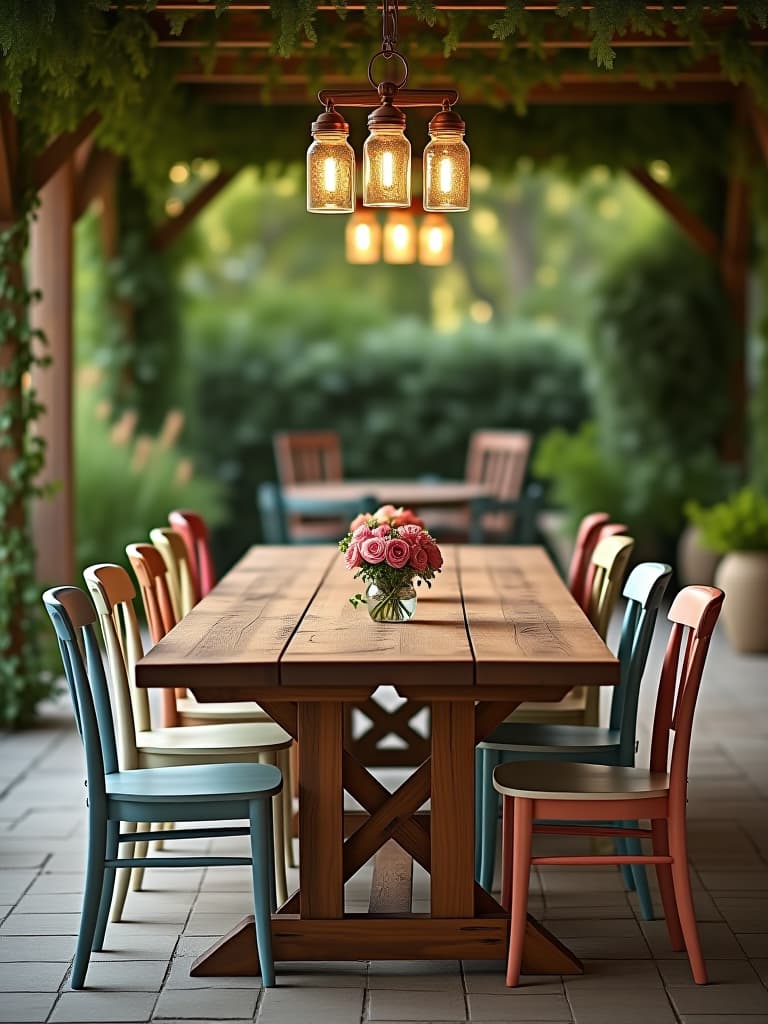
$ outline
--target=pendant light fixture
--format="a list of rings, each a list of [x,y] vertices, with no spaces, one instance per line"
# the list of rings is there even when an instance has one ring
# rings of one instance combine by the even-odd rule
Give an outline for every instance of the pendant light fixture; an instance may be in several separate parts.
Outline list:
[[[382,48],[370,59],[367,78],[375,92],[320,90],[318,98],[325,108],[312,125],[313,142],[307,153],[308,212],[337,213],[354,212],[354,154],[347,140],[349,128],[336,107],[370,107],[379,102],[368,118],[369,135],[363,148],[363,205],[372,208],[406,208],[411,206],[411,145],[405,134],[406,118],[403,107],[442,107],[429,124],[430,141],[424,150],[425,210],[444,212],[461,211],[469,209],[469,150],[463,140],[465,124],[452,107],[459,101],[456,90],[405,90],[409,70],[406,58],[397,50],[398,0],[382,0]],[[373,65],[380,57],[386,62],[401,61],[402,69],[399,80],[393,81],[393,75],[378,84],[373,78]]]
[[[427,214],[424,218],[419,229],[419,262],[424,265],[435,266],[442,266],[451,262],[453,249],[453,229],[444,216],[437,214]]]
[[[364,210],[357,210],[347,222],[345,236],[346,258],[349,263],[358,264],[372,264],[379,261],[381,249],[381,229],[374,213]]]

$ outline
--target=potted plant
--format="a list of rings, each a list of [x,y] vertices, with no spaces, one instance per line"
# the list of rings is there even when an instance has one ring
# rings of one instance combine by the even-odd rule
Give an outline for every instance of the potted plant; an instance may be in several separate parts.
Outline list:
[[[727,593],[723,609],[723,622],[727,637],[735,650],[745,653],[768,651],[768,615],[765,610],[768,593],[768,499],[751,487],[744,487],[726,500],[706,509],[694,502],[686,505],[686,512],[692,522],[700,528],[702,543],[712,551],[723,555],[715,574],[715,584]]]

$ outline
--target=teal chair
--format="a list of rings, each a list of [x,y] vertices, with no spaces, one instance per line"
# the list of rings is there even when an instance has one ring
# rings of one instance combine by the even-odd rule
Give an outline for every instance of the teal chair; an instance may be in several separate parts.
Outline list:
[[[56,632],[75,717],[85,753],[89,833],[82,910],[71,979],[72,989],[83,989],[92,951],[102,950],[117,868],[252,865],[255,929],[264,987],[275,985],[270,915],[275,906],[272,836],[271,799],[282,787],[281,773],[275,766],[247,763],[213,764],[118,771],[116,742],[107,683],[93,626],[97,614],[84,592],[71,586],[48,590],[42,598]],[[137,823],[151,821],[174,822],[229,821],[233,819],[248,819],[249,827],[201,827],[145,833],[141,838],[169,841],[248,835],[251,843],[251,857],[192,856],[170,857],[133,857],[134,832],[121,833],[120,822]],[[118,857],[119,844],[130,844],[128,857]]]
[[[613,692],[608,728],[601,727],[505,721],[478,746],[476,768],[476,870],[479,883],[490,891],[494,872],[499,809],[499,797],[492,784],[493,769],[504,762],[530,760],[577,762],[630,767],[634,765],[636,749],[636,721],[640,687],[659,607],[671,575],[671,566],[649,562],[636,566],[627,580],[623,592],[627,602],[619,644],[620,682]],[[647,920],[653,919],[653,909],[643,865],[632,865],[624,874],[627,885],[637,890],[642,915]],[[639,840],[619,840],[627,845],[627,853],[639,853]]]
[[[269,544],[314,544],[339,541],[343,536],[349,523],[361,512],[373,513],[381,503],[375,497],[370,495],[343,501],[328,499],[312,499],[300,497],[287,497],[275,482],[264,482],[258,487],[257,500],[261,519],[263,540]],[[301,529],[297,531],[292,525],[298,517],[301,522]]]

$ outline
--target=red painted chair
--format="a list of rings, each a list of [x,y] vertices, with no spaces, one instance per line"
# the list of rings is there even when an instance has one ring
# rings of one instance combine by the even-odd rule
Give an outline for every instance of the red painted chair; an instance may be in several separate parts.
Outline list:
[[[588,612],[592,596],[596,570],[594,562],[590,559],[585,568],[581,595],[574,595],[582,608]],[[628,526],[622,523],[614,522],[605,522],[597,529],[593,549],[606,537],[626,535],[628,531]]]
[[[610,516],[605,512],[594,512],[583,517],[577,532],[574,549],[568,573],[568,584],[570,592],[582,607],[586,608],[583,600],[585,576],[588,570],[592,553],[597,544],[600,528],[609,522]]]
[[[210,550],[208,528],[203,518],[196,513],[188,510],[172,510],[168,517],[171,527],[183,537],[188,552],[189,562],[196,599],[200,601],[216,584],[216,574]]]
[[[666,649],[657,696],[648,769],[537,761],[505,763],[494,770],[494,788],[504,796],[502,903],[512,909],[507,984],[512,987],[519,984],[526,922],[530,866],[655,864],[672,949],[687,951],[695,983],[706,984],[708,979],[700,945],[688,874],[686,823],[687,774],[694,711],[711,636],[721,610],[724,592],[714,587],[690,586],[679,592],[668,614],[673,626]],[[646,837],[652,840],[653,854],[531,856],[532,832],[591,836]],[[650,820],[651,830],[614,825],[618,822]],[[533,825],[534,820],[566,823]]]

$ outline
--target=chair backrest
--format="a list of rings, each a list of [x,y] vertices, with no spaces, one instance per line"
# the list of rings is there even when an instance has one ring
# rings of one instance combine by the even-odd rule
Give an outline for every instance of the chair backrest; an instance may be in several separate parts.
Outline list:
[[[583,587],[581,597],[577,599],[584,610],[588,610],[593,589],[595,576],[597,568],[590,555],[584,574]],[[592,554],[600,542],[608,537],[628,534],[628,528],[626,524],[615,522],[602,523],[597,531],[592,549]]]
[[[619,596],[634,545],[634,538],[617,535],[606,537],[599,541],[593,552],[590,562],[595,568],[589,599],[586,610],[587,615],[595,629],[602,638],[606,638],[611,616]]]
[[[525,431],[481,430],[473,432],[469,443],[465,475],[467,482],[486,484],[498,501],[511,501],[521,496],[532,440],[531,435]]]
[[[188,553],[188,559],[196,601],[205,596],[216,584],[216,574],[210,549],[208,526],[201,516],[191,510],[174,510],[169,513],[169,525],[182,536]]]
[[[702,675],[713,631],[720,613],[724,597],[723,591],[714,587],[694,585],[679,591],[667,616],[673,624],[663,661],[655,710],[650,753],[650,769],[654,771],[670,773],[670,803],[679,807],[686,799],[688,764],[694,713]]]
[[[133,544],[126,547],[126,553],[136,576],[153,644],[159,642],[176,624],[178,620],[174,612],[169,588],[166,564],[160,553],[152,544]]]
[[[262,538],[266,544],[277,545],[287,543],[288,539],[286,527],[285,516],[280,489],[276,483],[269,481],[264,481],[259,486],[257,492],[257,502],[260,515],[262,530]]]
[[[671,577],[671,566],[662,563],[648,562],[636,566],[630,574],[624,587],[623,594],[627,601],[619,642],[620,680],[612,695],[609,726],[620,733],[620,764],[629,765],[634,763],[638,701],[641,683],[656,622],[659,607]]]
[[[114,564],[99,564],[88,567],[84,572],[84,578],[98,615],[106,650],[113,705],[115,709],[121,770],[129,770],[139,767],[135,733],[151,729],[151,724],[148,692],[135,686],[134,671],[136,663],[144,654],[133,602],[136,592],[128,572],[121,566]]]
[[[296,483],[341,480],[343,476],[341,446],[338,434],[333,431],[285,431],[274,434],[273,445],[279,483],[284,487]]]
[[[598,534],[601,527],[608,522],[610,518],[607,512],[595,512],[585,516],[582,520],[578,529],[568,574],[568,584],[570,592],[583,608],[584,588],[584,581],[591,556],[598,541]]]
[[[105,773],[110,774],[118,770],[117,750],[108,688],[100,652],[93,625],[97,617],[93,607],[84,592],[78,588],[68,586],[49,589],[43,596],[43,601],[56,633],[77,727],[84,747],[89,802],[94,809],[101,810],[106,803]]]
[[[190,612],[195,603],[194,585],[186,545],[180,533],[169,527],[163,527],[150,530],[150,540],[160,553],[166,565],[168,586],[176,618],[178,622]]]

